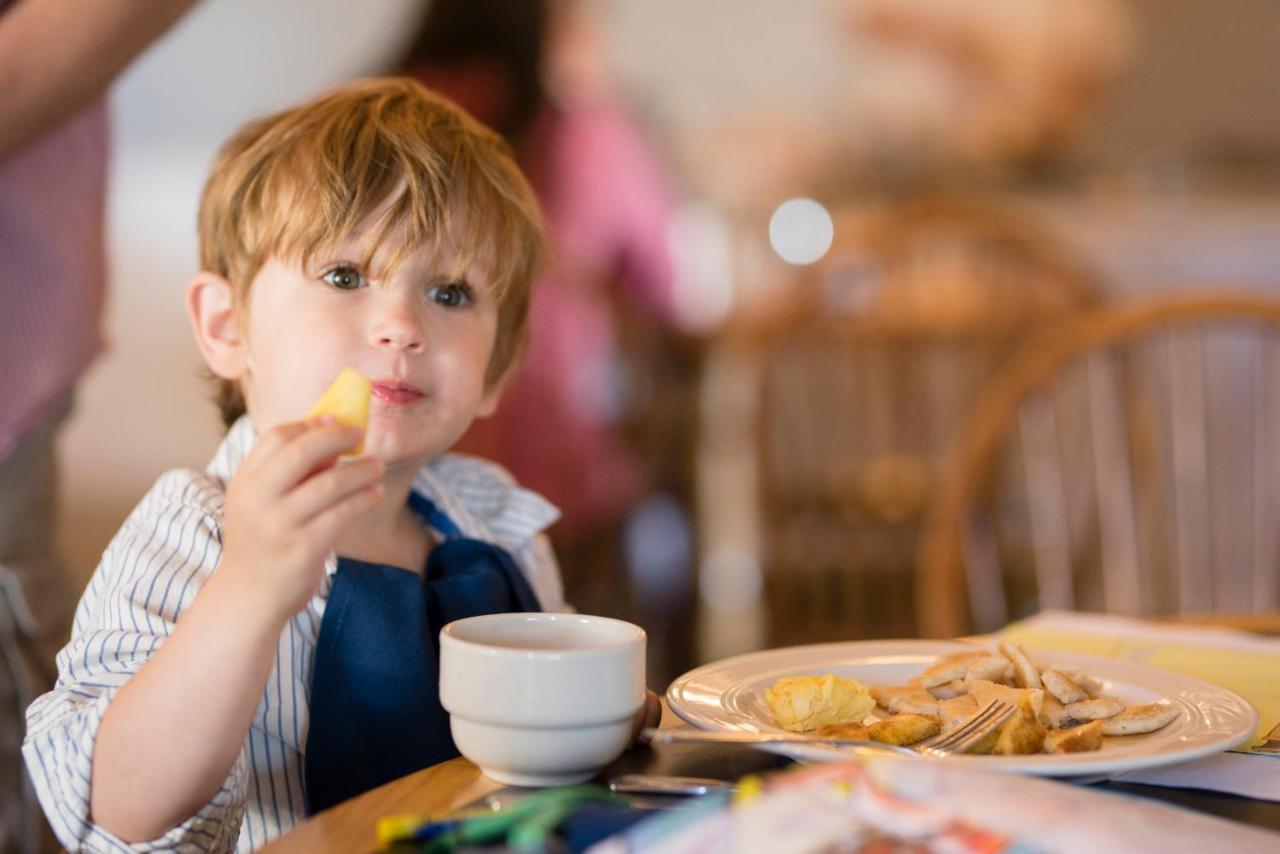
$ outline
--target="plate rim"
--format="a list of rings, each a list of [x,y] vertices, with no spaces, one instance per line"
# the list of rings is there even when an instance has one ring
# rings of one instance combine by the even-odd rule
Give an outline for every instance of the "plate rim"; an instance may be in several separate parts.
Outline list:
[[[1141,677],[1146,670],[1159,679],[1173,677],[1184,683],[1185,689],[1207,690],[1234,704],[1251,719],[1248,727],[1212,741],[1175,750],[1162,750],[1146,755],[1117,757],[1112,755],[1070,754],[1071,760],[1045,753],[1021,757],[953,756],[942,761],[1006,772],[1055,777],[1122,773],[1193,760],[1229,750],[1251,739],[1259,726],[1260,716],[1253,704],[1235,692],[1197,677],[1135,661],[1030,645],[1026,648],[1046,657],[1064,656],[1102,665],[1104,670],[1114,664]],[[943,654],[968,648],[992,648],[998,639],[993,635],[986,644],[980,639],[895,639],[842,641],[773,648],[738,654],[695,667],[674,679],[663,696],[674,714],[687,724],[697,729],[712,730],[732,728],[690,706],[682,693],[699,679],[747,663],[803,653],[818,655],[826,648],[847,658],[860,647],[879,655],[898,654]],[[800,745],[769,745],[766,749],[802,761],[849,760],[849,755],[834,748]],[[1179,696],[1179,701],[1195,708],[1195,702]],[[1112,675],[1101,671],[1100,676],[1111,679]],[[726,688],[716,699],[720,701],[727,692]],[[1122,679],[1135,687],[1145,686]],[[926,761],[940,761],[922,757]]]

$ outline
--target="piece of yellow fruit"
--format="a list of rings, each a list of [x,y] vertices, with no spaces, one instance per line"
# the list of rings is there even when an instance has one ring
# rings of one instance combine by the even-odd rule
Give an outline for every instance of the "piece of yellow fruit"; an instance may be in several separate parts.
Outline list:
[[[324,415],[332,415],[341,423],[359,428],[362,433],[361,442],[347,455],[359,455],[363,450],[363,434],[367,427],[371,396],[371,382],[351,368],[345,368],[306,414],[308,418]]]

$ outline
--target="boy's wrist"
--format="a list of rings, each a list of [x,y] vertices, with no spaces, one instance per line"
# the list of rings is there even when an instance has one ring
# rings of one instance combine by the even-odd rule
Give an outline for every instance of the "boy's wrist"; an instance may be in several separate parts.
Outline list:
[[[225,561],[215,571],[203,592],[208,601],[208,605],[222,611],[238,625],[250,630],[259,626],[270,633],[277,634],[293,614],[275,602],[258,586],[247,584],[242,581],[244,573],[224,571],[226,567]]]

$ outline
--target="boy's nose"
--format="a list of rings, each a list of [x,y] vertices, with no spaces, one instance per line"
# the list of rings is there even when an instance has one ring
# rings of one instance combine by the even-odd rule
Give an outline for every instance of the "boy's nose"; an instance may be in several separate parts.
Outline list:
[[[422,352],[426,344],[421,329],[408,312],[401,311],[388,311],[379,318],[372,331],[373,344],[379,347],[389,347],[414,353]]]
[[[381,346],[389,346],[398,349],[403,349],[412,353],[421,352],[423,348],[423,342],[419,339],[396,331],[394,332],[389,332],[379,337],[378,342]]]

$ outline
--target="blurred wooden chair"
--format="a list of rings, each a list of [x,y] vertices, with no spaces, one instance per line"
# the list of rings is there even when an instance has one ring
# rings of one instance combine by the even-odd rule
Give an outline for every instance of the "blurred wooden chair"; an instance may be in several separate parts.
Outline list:
[[[1039,609],[1083,609],[1129,614],[1182,615],[1212,611],[1243,612],[1280,607],[1280,299],[1218,292],[1172,294],[1132,302],[1071,319],[1033,341],[984,388],[957,443],[922,539],[916,592],[921,632],[935,637],[990,630]]]
[[[912,632],[915,626],[911,586],[920,520],[931,496],[939,463],[978,388],[1032,330],[1095,304],[1101,290],[1094,277],[1024,211],[974,201],[927,199],[837,215],[834,247],[797,288],[789,289],[767,321],[753,326],[747,344],[759,357],[757,463],[763,531],[762,558],[771,645]]]

